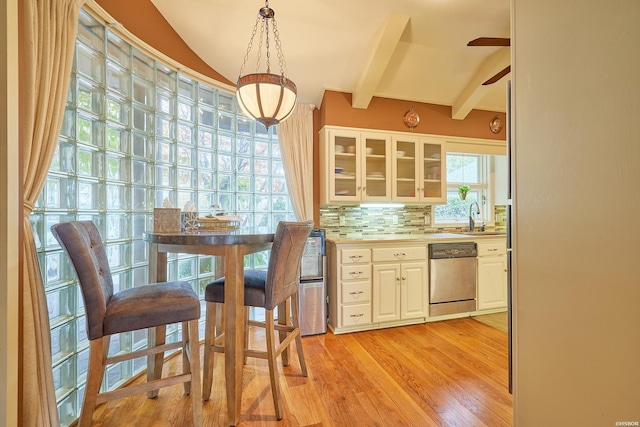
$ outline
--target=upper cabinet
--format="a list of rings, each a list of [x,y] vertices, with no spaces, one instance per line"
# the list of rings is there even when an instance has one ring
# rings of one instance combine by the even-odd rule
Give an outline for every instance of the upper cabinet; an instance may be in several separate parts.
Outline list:
[[[401,135],[393,135],[392,140],[392,196],[393,200],[406,203],[424,203],[428,204],[439,203],[446,203],[446,196],[445,163],[446,157],[443,142],[426,138]]]
[[[366,202],[439,203],[446,203],[445,160],[446,156],[443,141],[399,133],[325,127],[320,134],[320,176],[321,204],[344,204]]]
[[[385,133],[327,129],[321,135],[321,185],[322,203],[385,202],[391,200],[391,136]]]

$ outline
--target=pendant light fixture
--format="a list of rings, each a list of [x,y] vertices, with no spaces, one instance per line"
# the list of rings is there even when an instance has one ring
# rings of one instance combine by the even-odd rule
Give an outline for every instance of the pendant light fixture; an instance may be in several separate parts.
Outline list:
[[[239,105],[242,111],[247,115],[262,123],[267,128],[287,119],[295,108],[297,93],[296,84],[285,76],[286,63],[281,48],[274,10],[269,7],[269,1],[266,0],[265,5],[259,11],[242,65],[237,83],[237,89],[236,93]],[[244,69],[250,54],[258,28],[260,23],[260,35],[257,56],[256,73],[243,75]],[[273,39],[281,74],[272,74],[270,68],[270,26],[273,33]],[[266,73],[259,72],[263,43],[266,50]]]

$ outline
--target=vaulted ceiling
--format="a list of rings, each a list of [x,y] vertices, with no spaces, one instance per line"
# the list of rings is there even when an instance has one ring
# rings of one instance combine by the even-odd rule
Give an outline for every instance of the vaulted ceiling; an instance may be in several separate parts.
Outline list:
[[[463,119],[471,109],[505,112],[506,97],[505,84],[509,75],[490,85],[481,84],[509,65],[510,57],[509,47],[466,46],[468,42],[479,37],[510,37],[509,0],[271,0],[268,5],[274,9],[288,74],[298,87],[298,102],[320,105],[325,89],[353,93],[353,107],[365,109],[373,96],[452,106],[452,118]],[[182,38],[208,65],[233,82],[237,79],[258,11],[265,4],[257,0],[152,0],[154,5]]]

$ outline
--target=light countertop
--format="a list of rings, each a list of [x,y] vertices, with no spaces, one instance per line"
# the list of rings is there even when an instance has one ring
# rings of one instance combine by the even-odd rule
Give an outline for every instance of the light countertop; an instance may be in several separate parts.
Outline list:
[[[506,234],[500,233],[474,234],[452,233],[422,233],[418,234],[392,234],[370,235],[363,235],[353,234],[343,235],[327,234],[326,241],[336,244],[355,243],[392,243],[396,242],[413,243],[418,243],[422,242],[426,243],[448,241],[474,241],[492,239],[506,239]]]

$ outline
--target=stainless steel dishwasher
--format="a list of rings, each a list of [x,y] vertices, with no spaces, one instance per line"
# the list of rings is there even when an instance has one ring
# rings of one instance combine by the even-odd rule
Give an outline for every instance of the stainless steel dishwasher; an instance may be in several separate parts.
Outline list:
[[[434,316],[476,311],[476,266],[477,250],[475,242],[460,242],[458,243],[447,243],[429,244],[429,284],[430,288],[429,315]]]

